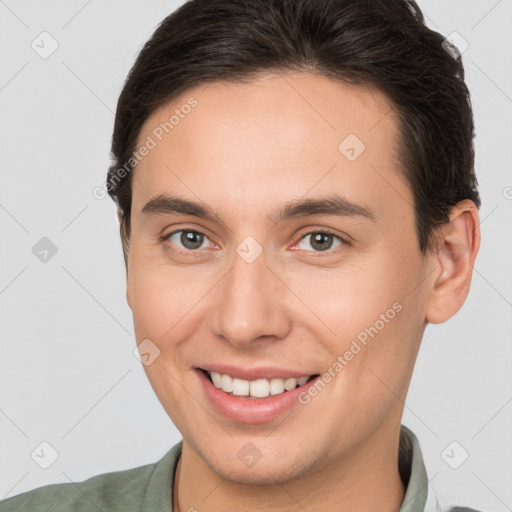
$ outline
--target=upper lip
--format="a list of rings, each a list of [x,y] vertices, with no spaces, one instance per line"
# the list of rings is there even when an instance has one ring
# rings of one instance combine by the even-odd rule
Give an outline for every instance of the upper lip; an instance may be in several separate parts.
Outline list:
[[[220,374],[226,374],[232,377],[249,381],[261,379],[286,378],[298,378],[317,374],[315,372],[307,373],[281,368],[264,367],[250,368],[244,368],[221,364],[208,364],[197,368],[212,372],[216,372]]]

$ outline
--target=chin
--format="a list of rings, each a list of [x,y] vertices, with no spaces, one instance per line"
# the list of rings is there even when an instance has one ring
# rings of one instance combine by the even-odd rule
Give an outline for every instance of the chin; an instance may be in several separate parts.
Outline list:
[[[242,449],[234,449],[232,440],[226,449],[229,453],[222,449],[213,453],[208,450],[198,452],[203,460],[214,473],[230,481],[241,484],[256,485],[274,485],[278,483],[282,484],[298,478],[311,470],[311,464],[306,462],[300,447],[295,444],[297,452],[290,452],[290,447],[286,446],[281,450],[275,446],[267,439],[267,447],[260,452],[259,459],[248,460],[244,462],[245,455],[251,453],[250,442],[241,442]]]

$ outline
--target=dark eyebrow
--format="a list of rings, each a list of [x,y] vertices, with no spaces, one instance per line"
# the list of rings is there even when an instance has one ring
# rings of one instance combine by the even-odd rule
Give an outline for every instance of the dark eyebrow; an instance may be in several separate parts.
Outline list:
[[[319,215],[330,215],[348,217],[359,216],[367,218],[373,221],[377,221],[375,211],[368,206],[354,203],[340,196],[332,195],[313,199],[292,201],[288,203],[275,214],[268,216],[271,222],[275,223],[292,218]]]
[[[180,214],[194,216],[213,222],[222,223],[222,221],[215,211],[206,205],[202,205],[193,201],[173,196],[160,195],[147,202],[141,211],[141,213],[150,215],[173,214]]]
[[[375,211],[367,206],[351,202],[340,196],[331,195],[325,197],[303,200],[297,200],[288,203],[277,212],[269,215],[268,219],[275,224],[293,218],[317,215],[329,215],[349,217],[360,216],[376,221]],[[148,215],[173,214],[179,214],[195,216],[212,222],[223,223],[221,219],[214,210],[209,207],[190,200],[172,196],[159,195],[146,203],[141,212]]]

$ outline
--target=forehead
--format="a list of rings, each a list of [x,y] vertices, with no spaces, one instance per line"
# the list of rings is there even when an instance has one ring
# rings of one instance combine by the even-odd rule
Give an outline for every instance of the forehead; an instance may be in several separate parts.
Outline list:
[[[384,181],[390,182],[388,187],[405,187],[400,181],[395,160],[398,138],[395,114],[385,95],[376,89],[350,85],[307,73],[281,73],[262,75],[246,83],[216,82],[191,88],[155,112],[146,120],[139,137],[139,147],[151,139],[155,146],[137,165],[134,175],[134,203],[163,192],[162,187],[208,197],[225,198],[229,195],[244,198],[245,206],[259,206],[262,195],[270,201],[278,201],[284,192],[293,197],[302,197],[313,187],[324,192],[336,187],[349,190],[352,196],[369,198],[382,194]]]

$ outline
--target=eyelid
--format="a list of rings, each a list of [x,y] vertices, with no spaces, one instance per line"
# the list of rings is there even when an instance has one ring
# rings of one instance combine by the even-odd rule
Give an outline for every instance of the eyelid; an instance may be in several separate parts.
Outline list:
[[[216,246],[217,244],[211,240],[210,236],[201,229],[194,228],[180,227],[182,228],[175,229],[169,232],[165,232],[159,237],[161,242],[165,243],[169,240],[171,236],[181,232],[191,232],[196,233],[201,235],[208,240],[211,244]],[[192,250],[184,248],[177,247],[173,244],[172,244],[176,251],[187,254],[197,254],[203,251],[205,249],[198,249]]]
[[[198,233],[206,237],[211,240],[212,236],[209,235],[209,230],[202,226],[188,225],[182,225],[182,223],[174,223],[167,226],[160,230],[158,237],[159,239],[164,240],[168,239],[172,235],[182,231]]]
[[[298,235],[299,239],[294,243],[292,247],[296,247],[300,241],[309,235],[316,234],[328,234],[333,236],[337,238],[342,242],[341,245],[334,249],[328,249],[324,251],[306,251],[302,249],[294,249],[318,255],[328,255],[336,253],[340,250],[343,250],[344,246],[348,246],[352,245],[351,240],[349,236],[344,234],[340,234],[331,229],[327,228],[309,228]]]

